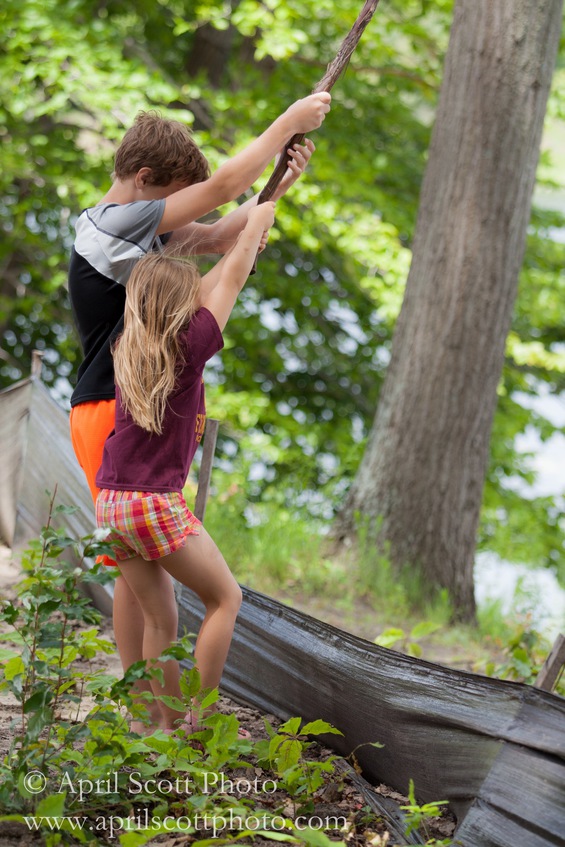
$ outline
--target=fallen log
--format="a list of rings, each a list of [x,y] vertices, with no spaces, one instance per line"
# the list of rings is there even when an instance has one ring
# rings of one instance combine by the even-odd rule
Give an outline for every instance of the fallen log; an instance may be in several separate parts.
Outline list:
[[[381,648],[246,588],[222,687],[232,697],[283,718],[298,715],[307,720],[322,718],[339,727],[345,737],[329,736],[324,743],[346,756],[357,746],[379,741],[384,748],[361,747],[356,754],[367,780],[384,782],[405,795],[412,777],[419,803],[447,799],[459,820],[455,841],[463,847],[565,847],[565,699],[530,686],[458,671]],[[0,465],[0,536],[11,548],[18,548],[39,534],[48,514],[50,494],[57,486],[58,502],[80,507],[74,514],[59,513],[56,520],[78,539],[94,529],[94,513],[89,491],[70,444],[68,418],[36,375],[0,392],[0,434],[4,447],[4,460]],[[184,589],[180,594],[180,631],[197,631],[202,612],[199,602]],[[103,588],[92,601],[109,615],[111,595]]]

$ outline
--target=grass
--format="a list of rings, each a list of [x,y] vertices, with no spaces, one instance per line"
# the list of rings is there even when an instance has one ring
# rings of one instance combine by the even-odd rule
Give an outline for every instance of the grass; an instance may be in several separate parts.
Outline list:
[[[206,525],[241,583],[322,620],[371,641],[378,638],[380,643],[448,666],[532,682],[551,646],[533,628],[527,612],[505,617],[499,604],[494,602],[480,607],[476,626],[450,624],[451,608],[446,592],[433,594],[421,578],[408,571],[398,574],[384,555],[376,563],[374,549],[358,555],[333,556],[327,552],[327,542],[320,527],[273,504],[260,504],[251,508],[238,492],[230,496],[211,498],[206,515]]]
[[[162,673],[138,661],[120,677],[112,676],[100,654],[112,654],[115,646],[99,636],[100,613],[92,607],[84,591],[84,584],[108,582],[108,570],[70,568],[64,551],[70,551],[78,563],[110,550],[94,536],[74,540],[64,529],[53,529],[51,518],[58,512],[72,513],[71,507],[55,507],[52,499],[48,524],[21,556],[22,578],[0,611],[0,639],[6,646],[0,649],[0,692],[8,696],[13,716],[0,758],[0,830],[39,834],[48,847],[61,844],[94,844],[102,846],[141,847],[161,835],[201,847],[238,841],[247,844],[281,841],[306,847],[336,847],[347,842],[389,844],[385,823],[366,806],[360,816],[362,796],[347,791],[347,773],[334,774],[334,756],[318,749],[312,740],[341,732],[320,718],[306,723],[296,716],[275,727],[264,718],[265,739],[240,739],[236,715],[216,713],[205,718],[195,744],[187,743],[183,730],[136,735],[129,730],[127,715],[140,719],[153,695],[137,695],[134,683]],[[448,846],[451,838],[439,840],[429,834],[444,800],[417,806],[412,782],[405,820],[406,834],[418,830],[430,839],[425,843]],[[162,698],[179,710],[202,695],[197,669],[183,671],[180,683],[184,699]],[[160,659],[192,659],[192,645],[188,636],[169,646]],[[329,787],[338,794],[340,815],[319,816]],[[200,701],[203,708],[215,701],[218,691],[211,691]],[[243,550],[248,533],[231,535]]]
[[[0,611],[1,641],[7,645],[0,652],[0,692],[8,698],[13,713],[0,758],[0,829],[14,827],[25,836],[35,832],[48,847],[63,844],[140,847],[163,835],[200,847],[243,840],[247,845],[277,839],[304,847],[336,847],[335,837],[347,824],[352,832],[357,809],[337,819],[313,817],[317,798],[333,777],[335,756],[306,756],[315,736],[342,733],[322,719],[303,724],[300,717],[291,718],[277,728],[265,721],[266,739],[240,738],[236,715],[217,713],[205,716],[193,743],[187,742],[183,728],[170,733],[157,729],[143,736],[130,732],[127,713],[140,720],[148,702],[159,695],[139,695],[135,688],[136,680],[162,679],[162,670],[137,661],[119,678],[108,674],[104,661],[97,667],[92,660],[113,653],[114,645],[99,636],[101,617],[84,594],[84,585],[108,581],[108,572],[70,567],[63,551],[71,551],[78,562],[109,551],[92,536],[77,540],[52,526],[52,516],[67,507],[55,507],[52,499],[48,524],[22,555],[22,579],[14,588],[15,599],[4,602]],[[217,700],[218,691],[202,692],[197,669],[183,671],[180,681],[182,700],[161,695],[162,700],[182,713],[197,699],[203,710]],[[181,639],[161,653],[161,661],[193,659],[190,638]],[[258,781],[240,777],[242,773],[266,776]]]

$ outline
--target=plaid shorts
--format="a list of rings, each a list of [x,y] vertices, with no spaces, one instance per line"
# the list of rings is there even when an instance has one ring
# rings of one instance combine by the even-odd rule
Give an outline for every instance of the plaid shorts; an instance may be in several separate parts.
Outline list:
[[[201,523],[187,507],[183,496],[179,493],[154,493],[138,491],[123,491],[103,489],[99,493],[96,503],[96,518],[98,527],[110,530],[106,540],[112,547],[117,561],[139,556],[147,560],[157,559],[167,555],[182,547],[188,535],[199,535]]]

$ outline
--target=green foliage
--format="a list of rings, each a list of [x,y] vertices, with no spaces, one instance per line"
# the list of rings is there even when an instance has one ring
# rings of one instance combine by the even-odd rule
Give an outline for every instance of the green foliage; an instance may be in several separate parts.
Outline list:
[[[305,754],[314,744],[308,737],[342,733],[330,724],[322,720],[318,720],[303,724],[299,717],[288,719],[276,732],[265,718],[265,724],[269,737],[269,741],[261,742],[257,745],[260,762],[271,768],[280,779],[281,784],[298,805],[297,813],[312,811],[314,807],[312,800],[313,795],[324,783],[326,775],[334,772],[333,760],[337,757],[331,756],[324,760],[309,760]]]
[[[305,177],[278,206],[276,227],[253,282],[247,287],[227,331],[226,352],[210,369],[209,412],[223,421],[218,450],[221,462],[245,483],[247,501],[303,506],[322,521],[330,520],[361,460],[388,360],[393,327],[401,305],[422,178],[453,9],[453,0],[381,3],[333,95],[333,108],[320,131],[313,136],[318,149]],[[157,108],[190,124],[214,168],[258,133],[289,103],[312,90],[360,10],[357,0],[339,3],[247,0],[234,6],[212,0],[189,4],[176,0],[156,5],[148,2],[100,4],[87,0],[5,0],[0,11],[0,24],[9,48],[0,55],[0,131],[4,161],[0,181],[2,283],[0,289],[1,387],[29,374],[32,348],[45,350],[43,377],[65,403],[81,357],[64,286],[74,221],[83,206],[96,202],[109,186],[115,146],[139,109]],[[528,499],[508,488],[510,478],[533,479],[526,460],[517,455],[516,438],[530,426],[547,438],[552,427],[523,404],[524,395],[536,396],[543,385],[552,394],[563,388],[562,251],[556,233],[563,225],[563,214],[534,209],[496,420],[479,544],[516,559],[562,567],[562,511],[552,498]],[[565,115],[562,52],[549,107],[549,130]],[[540,168],[540,183],[547,188],[560,182],[563,168],[545,152]]]
[[[437,801],[421,805],[417,804],[415,795],[414,782],[410,778],[409,785],[409,804],[400,806],[401,809],[405,811],[406,831],[407,836],[421,828],[428,837],[427,825],[431,819],[436,818],[441,814],[441,806],[446,805],[448,801],[444,800]],[[452,843],[450,839],[439,841],[435,839],[425,841],[427,845],[435,845],[435,847],[447,847]]]
[[[100,652],[113,652],[113,645],[98,636],[96,625],[101,617],[78,589],[78,585],[105,581],[108,576],[95,570],[84,572],[80,565],[72,570],[66,562],[58,562],[61,553],[69,547],[84,557],[107,552],[107,547],[90,537],[77,544],[62,529],[54,530],[51,524],[51,518],[67,507],[53,508],[52,500],[50,520],[38,542],[31,545],[21,561],[26,574],[19,588],[20,602],[17,606],[10,602],[5,603],[0,614],[0,619],[16,629],[10,640],[20,646],[18,651],[3,649],[4,677],[0,689],[10,691],[21,703],[20,732],[27,738],[35,742],[44,728],[52,724],[55,715],[64,703],[69,713],[80,701],[88,679],[84,673],[72,671],[72,666],[79,658],[88,661]],[[44,766],[44,753],[35,747],[30,764]],[[73,627],[78,621],[89,626],[74,636]]]
[[[408,245],[430,124],[415,113],[416,103],[433,103],[442,60],[437,45],[446,42],[450,10],[445,4],[434,13],[434,34],[429,36],[417,3],[400,10],[389,4],[364,38],[335,96],[337,115],[316,138],[318,150],[307,177],[280,206],[271,249],[262,257],[255,285],[248,288],[228,331],[227,350],[216,375],[217,393],[210,392],[210,411],[228,422],[220,442],[232,462],[235,449],[246,465],[264,460],[264,434],[272,445],[264,478],[252,485],[252,498],[279,496],[272,481],[286,479],[284,498],[315,487],[331,497],[343,469],[351,475],[360,457],[360,443],[373,412],[383,366],[373,341],[387,344],[409,261]],[[58,377],[75,374],[79,357],[63,285],[74,216],[107,189],[114,145],[139,108],[155,107],[193,123],[209,158],[216,165],[267,125],[297,94],[309,92],[356,15],[357,4],[349,0],[338,9],[280,3],[266,11],[263,3],[247,2],[231,12],[220,4],[206,2],[190,9],[177,2],[155,10],[150,4],[99,8],[96,4],[25,0],[3,6],[3,28],[15,48],[4,61],[6,128],[3,147],[12,165],[6,168],[6,189],[16,198],[6,202],[10,230],[22,241],[20,251],[7,241],[11,272],[5,279],[4,382],[26,374],[32,347],[47,348],[45,380],[66,391]],[[210,87],[204,37],[218,43],[217,77]],[[355,156],[345,115],[357,125]],[[43,292],[47,286],[58,307],[57,318]],[[236,397],[242,413],[221,412]],[[37,233],[34,244],[25,222],[31,218]],[[375,167],[375,183],[365,177]]]
[[[1,636],[6,645],[0,652],[0,691],[11,694],[20,707],[12,726],[12,739],[8,753],[0,762],[0,821],[16,821],[41,834],[47,845],[90,844],[140,847],[161,834],[182,834],[199,846],[264,838],[323,847],[337,844],[321,830],[296,826],[283,810],[262,805],[261,785],[252,793],[228,776],[253,767],[248,758],[263,755],[266,742],[255,744],[238,736],[239,725],[235,715],[211,714],[201,719],[202,729],[188,740],[182,728],[169,735],[159,730],[143,737],[129,731],[126,713],[140,720],[152,695],[134,693],[135,682],[161,674],[138,661],[119,679],[93,666],[92,659],[115,648],[98,634],[99,616],[80,590],[86,583],[106,578],[71,566],[61,558],[69,547],[90,558],[108,549],[90,537],[77,542],[52,526],[52,519],[65,507],[52,507],[47,525],[23,556],[24,577],[17,587],[17,600],[3,604],[0,621],[11,630]],[[306,808],[332,769],[331,762],[299,762],[308,745],[306,735],[338,731],[319,720],[302,726],[296,717],[281,728],[281,739],[299,743],[300,756],[287,755],[282,780]],[[183,673],[180,686],[187,703],[197,700],[204,711],[217,699],[217,691],[202,692],[195,668]],[[159,659],[190,660],[192,651],[189,637],[172,644]],[[282,766],[284,751],[279,747],[273,754],[273,761]],[[177,709],[187,705],[162,698]],[[240,781],[253,787],[252,779]]]
[[[344,596],[351,584],[351,573],[343,563],[323,555],[324,538],[320,533],[320,522],[313,520],[305,513],[272,502],[262,503],[250,503],[246,495],[244,480],[231,473],[226,481],[230,486],[225,490],[217,489],[207,506],[206,523],[208,530],[218,545],[229,557],[229,563],[239,581],[267,593],[300,592],[310,596],[322,594],[329,599],[337,599]],[[223,482],[222,476],[217,474],[219,485]]]
[[[423,650],[419,640],[428,636],[440,629],[440,624],[430,621],[423,621],[415,625],[407,634],[403,629],[393,627],[385,629],[381,634],[374,639],[374,642],[380,646],[389,648],[396,644],[399,644],[399,649],[408,655],[420,658],[423,654]]]
[[[531,614],[527,613],[501,621],[499,613],[496,634],[490,635],[492,644],[498,658],[485,661],[481,668],[487,675],[533,685],[551,649],[551,645],[547,638],[533,624]],[[565,696],[565,680],[561,675],[554,690],[558,695]]]

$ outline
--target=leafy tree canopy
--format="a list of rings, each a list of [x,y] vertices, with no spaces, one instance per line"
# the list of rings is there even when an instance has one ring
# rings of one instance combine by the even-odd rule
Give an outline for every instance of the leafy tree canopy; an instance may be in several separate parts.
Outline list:
[[[312,135],[318,149],[305,177],[279,205],[272,240],[227,329],[226,351],[210,375],[209,413],[224,420],[222,454],[238,480],[244,478],[249,499],[271,498],[287,506],[303,504],[325,520],[341,497],[361,457],[363,442],[370,428],[410,261],[410,245],[452,13],[453,0],[383,0],[333,95],[333,108],[320,131]],[[0,192],[2,219],[0,311],[1,319],[0,384],[7,385],[29,373],[31,349],[45,350],[44,378],[65,403],[81,357],[64,286],[74,221],[81,208],[96,202],[109,186],[115,147],[139,110],[152,108],[189,123],[214,168],[247,143],[295,99],[311,91],[355,19],[361,2],[314,0],[202,0],[196,3],[111,0],[4,0],[0,21],[9,49],[0,56],[0,129],[3,152]],[[491,463],[484,501],[482,544],[517,558],[560,565],[563,536],[559,504],[551,498],[526,501],[509,486],[510,478],[532,479],[527,460],[515,451],[515,437],[531,426],[547,439],[555,427],[519,402],[520,395],[536,395],[542,382],[553,392],[561,391],[565,369],[561,307],[565,279],[561,271],[560,213],[534,210],[493,438]],[[548,115],[552,121],[565,117],[563,50]],[[556,184],[556,165],[545,152],[540,168],[540,181]]]

